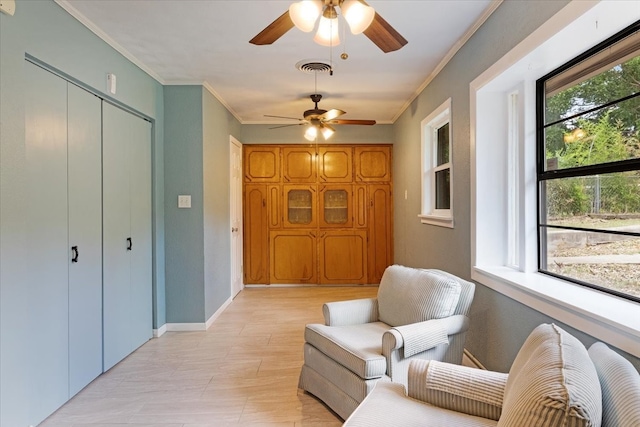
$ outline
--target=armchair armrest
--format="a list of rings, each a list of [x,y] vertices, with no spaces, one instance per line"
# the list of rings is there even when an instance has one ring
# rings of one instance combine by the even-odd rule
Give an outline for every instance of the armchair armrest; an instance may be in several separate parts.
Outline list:
[[[359,299],[344,301],[325,303],[323,306],[323,313],[325,320],[325,325],[330,326],[342,326],[369,323],[378,321],[378,305],[377,298],[367,298],[363,299]]]
[[[393,351],[404,347],[404,357],[406,358],[425,351],[438,345],[448,343],[448,336],[468,330],[469,320],[465,315],[455,315],[446,318],[430,320],[413,324],[395,327],[384,333],[382,345],[384,355],[387,356]]]
[[[501,413],[505,387],[507,380],[508,374],[484,370],[432,360],[412,360],[409,367],[408,382],[408,396],[443,408],[489,419],[498,420]]]

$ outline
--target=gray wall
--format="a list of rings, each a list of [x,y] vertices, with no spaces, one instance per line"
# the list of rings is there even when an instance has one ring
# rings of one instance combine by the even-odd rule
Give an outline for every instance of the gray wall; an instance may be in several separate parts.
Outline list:
[[[244,144],[310,144],[304,137],[304,128],[300,126],[293,126],[275,129],[268,129],[276,125],[243,125],[240,141]],[[352,125],[344,126],[339,125],[335,126],[337,132],[326,142],[333,144],[345,143],[352,144],[362,143],[363,144],[388,144],[394,142],[394,125],[387,125],[378,124],[373,126]],[[317,143],[321,144],[326,143],[320,137]]]
[[[171,323],[204,323],[231,297],[230,249],[229,172],[229,136],[241,134],[240,124],[210,92],[199,86],[165,86],[164,94],[165,108],[165,172],[166,286],[166,322]],[[191,209],[177,208],[178,195],[191,195]]]
[[[238,139],[241,132],[240,124],[210,92],[203,88],[203,160],[204,216],[203,220],[204,252],[205,320],[209,319],[231,296],[231,281],[230,260],[231,246],[230,231],[231,227],[230,210],[230,134]]]
[[[394,170],[395,195],[404,195],[404,190],[408,191],[408,199],[397,196],[394,201],[394,214],[395,262],[412,266],[444,269],[469,280],[471,273],[470,204],[470,83],[516,45],[567,4],[564,0],[551,1],[505,1],[460,50],[395,123]],[[586,346],[596,341],[584,331],[580,332],[479,284],[471,313],[471,324],[466,346],[487,368],[506,372],[520,347],[532,329],[540,323],[554,322],[579,337]],[[420,212],[421,194],[421,145],[420,122],[450,96],[452,100],[452,148],[454,175],[453,201],[455,228],[451,229],[421,224],[417,217]],[[623,352],[636,367],[640,367],[640,360]]]
[[[47,318],[37,319],[39,314],[30,311],[27,285],[24,280],[27,269],[38,267],[29,265],[26,250],[26,237],[30,231],[25,224],[26,209],[24,197],[25,185],[24,72],[25,54],[29,54],[46,64],[59,70],[75,81],[96,92],[106,93],[106,73],[115,73],[118,78],[118,92],[112,99],[140,112],[154,120],[153,151],[154,229],[154,301],[155,325],[163,323],[164,264],[162,250],[164,243],[162,196],[164,192],[161,170],[163,154],[162,140],[163,114],[162,86],[106,44],[52,1],[17,1],[15,16],[0,14],[0,336],[0,426],[27,426],[29,398],[26,388],[28,375],[26,341],[29,337],[28,318],[46,322]]]
[[[165,115],[165,163],[164,167],[165,179],[165,257],[166,319],[168,323],[204,323],[204,246],[203,223],[203,117],[202,99],[203,95],[202,86],[165,86],[164,93]],[[191,195],[191,209],[177,208],[178,195]]]

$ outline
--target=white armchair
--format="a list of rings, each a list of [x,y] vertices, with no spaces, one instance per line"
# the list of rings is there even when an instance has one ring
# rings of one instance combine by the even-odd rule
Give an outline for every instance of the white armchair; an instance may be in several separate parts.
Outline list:
[[[317,397],[344,419],[348,417],[379,380],[391,381],[406,385],[409,362],[415,359],[438,360],[457,364],[461,362],[466,332],[469,325],[468,312],[474,295],[475,285],[443,271],[418,269],[395,265],[387,268],[382,278],[376,298],[327,303],[322,307],[326,324],[308,324],[305,329],[304,362],[300,376],[299,387]]]

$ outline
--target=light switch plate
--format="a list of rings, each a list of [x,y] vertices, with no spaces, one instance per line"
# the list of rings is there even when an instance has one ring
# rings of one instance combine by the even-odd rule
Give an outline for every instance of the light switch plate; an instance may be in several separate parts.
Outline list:
[[[178,198],[178,208],[191,208],[191,196],[189,195],[179,195]]]

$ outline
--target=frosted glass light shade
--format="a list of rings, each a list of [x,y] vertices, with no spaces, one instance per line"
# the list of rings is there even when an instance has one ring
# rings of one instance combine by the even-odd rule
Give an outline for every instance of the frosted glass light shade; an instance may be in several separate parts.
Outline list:
[[[329,139],[335,132],[334,129],[327,125],[325,125],[321,127],[321,132],[325,140]]]
[[[366,30],[372,22],[375,16],[375,10],[371,7],[364,4],[357,0],[345,0],[341,6],[342,13],[345,19],[348,23],[351,31],[354,35],[359,34]]]
[[[321,17],[317,32],[314,38],[314,41],[319,44],[325,46],[336,46],[340,44],[338,22],[338,18],[330,19],[324,17]]]
[[[305,139],[306,139],[309,141],[314,141],[317,137],[317,128],[313,125],[308,127],[304,135]]]
[[[322,12],[322,0],[303,0],[298,2],[291,4],[289,8],[289,15],[295,26],[303,32],[311,32],[315,26],[315,22]]]

